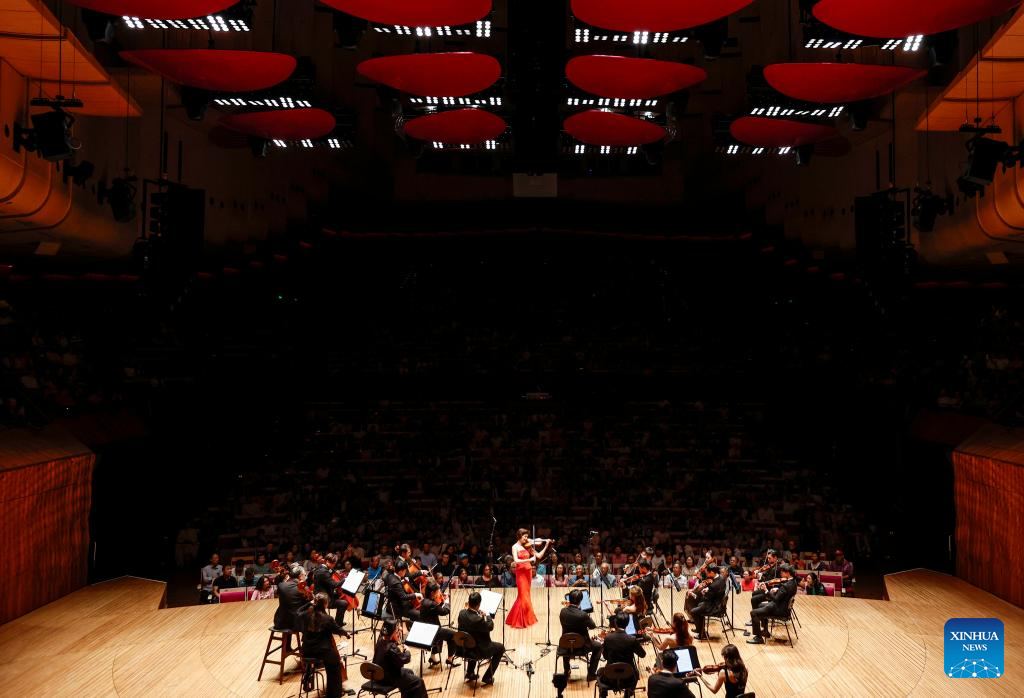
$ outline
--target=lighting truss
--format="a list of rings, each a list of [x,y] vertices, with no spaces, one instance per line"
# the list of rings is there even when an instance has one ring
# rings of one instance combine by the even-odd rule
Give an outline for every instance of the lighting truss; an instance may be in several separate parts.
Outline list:
[[[473,24],[453,27],[449,25],[439,26],[378,25],[372,27],[375,32],[403,37],[429,38],[438,37],[473,37],[485,39],[491,38],[492,30],[492,20],[480,20]]]
[[[294,99],[288,96],[281,97],[252,98],[232,97],[216,98],[212,101],[215,105],[225,107],[254,107],[286,109],[301,108],[307,108],[312,106],[310,101],[302,99]]]
[[[220,15],[210,15],[202,18],[174,19],[161,19],[143,18],[132,16],[122,16],[122,21],[127,29],[132,30],[158,29],[163,30],[192,30],[224,33],[229,32],[250,32],[251,28],[247,22],[242,19]]]

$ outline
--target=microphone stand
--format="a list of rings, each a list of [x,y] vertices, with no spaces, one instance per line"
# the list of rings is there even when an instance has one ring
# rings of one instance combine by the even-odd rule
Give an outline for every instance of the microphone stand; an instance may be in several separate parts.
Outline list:
[[[545,655],[555,643],[551,643],[551,617],[550,596],[551,588],[545,581],[546,595],[546,611],[547,615],[546,622],[546,640],[542,642],[535,642],[534,644],[538,646],[543,646],[549,649],[543,651]],[[553,547],[550,552],[554,553],[555,551]],[[545,555],[549,554],[545,548]],[[532,676],[532,665],[531,670],[530,672]]]

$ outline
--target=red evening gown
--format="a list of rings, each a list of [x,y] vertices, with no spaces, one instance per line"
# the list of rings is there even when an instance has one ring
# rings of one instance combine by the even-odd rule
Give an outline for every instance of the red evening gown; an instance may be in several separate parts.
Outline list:
[[[526,628],[538,622],[532,605],[531,590],[533,575],[532,564],[517,564],[515,572],[516,583],[518,595],[506,618],[506,624],[515,628]],[[530,553],[524,550],[519,550],[518,555],[519,560],[524,560],[530,558]]]

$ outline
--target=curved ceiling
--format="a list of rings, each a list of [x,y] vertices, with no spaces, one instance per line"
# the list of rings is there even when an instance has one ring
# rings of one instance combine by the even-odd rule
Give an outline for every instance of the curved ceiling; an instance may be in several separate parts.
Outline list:
[[[810,102],[827,103],[855,102],[885,95],[925,75],[925,70],[896,66],[850,64],[845,63],[782,63],[766,66],[763,71],[766,81],[777,91],[791,98]]]
[[[348,14],[380,24],[416,26],[460,25],[474,22],[486,16],[491,10],[492,0],[321,0],[324,4]]]
[[[571,4],[573,15],[582,21],[593,26],[623,32],[641,31],[668,32],[703,25],[731,14],[749,5],[754,0],[572,0]]]
[[[335,119],[329,112],[316,108],[300,108],[294,109],[243,113],[228,115],[221,118],[219,122],[224,127],[252,136],[268,139],[295,140],[319,138],[331,132],[335,126]]]
[[[650,98],[667,94],[696,85],[706,79],[707,73],[701,68],[686,64],[652,59],[602,55],[574,57],[566,66],[566,77],[577,87],[587,92],[604,97],[617,98]]]
[[[127,16],[156,19],[181,19],[201,17],[216,13],[229,7],[237,2],[237,0],[69,0],[74,4],[84,8],[120,17]]]
[[[593,145],[605,145],[615,147],[636,146],[651,143],[662,139],[665,135],[664,129],[657,124],[621,114],[599,110],[590,110],[567,117],[563,125],[568,133],[581,142]]]
[[[414,138],[426,141],[435,141],[447,144],[476,144],[496,139],[503,134],[507,126],[505,120],[493,113],[477,109],[460,109],[451,111],[446,111],[416,118],[406,122],[404,127],[406,134]]]
[[[900,38],[913,35],[925,35],[938,33],[968,25],[1008,11],[1019,4],[1021,0],[822,0],[813,6],[813,14],[822,22],[847,33],[863,36],[883,38]]]
[[[829,125],[808,123],[784,119],[777,119],[761,117],[746,116],[738,119],[730,125],[730,134],[737,140],[752,146],[773,147],[794,147],[816,143],[836,137],[838,133],[836,128]]]
[[[218,92],[245,92],[265,89],[286,80],[295,69],[296,59],[289,55],[267,52],[207,49],[139,49],[120,52],[121,57],[131,63],[163,77],[177,84]]]
[[[403,92],[421,96],[454,97],[469,95],[486,89],[495,83],[501,75],[501,66],[493,56],[469,52],[452,53],[413,54],[390,56],[371,59],[360,63],[357,68],[358,72],[365,77]]]

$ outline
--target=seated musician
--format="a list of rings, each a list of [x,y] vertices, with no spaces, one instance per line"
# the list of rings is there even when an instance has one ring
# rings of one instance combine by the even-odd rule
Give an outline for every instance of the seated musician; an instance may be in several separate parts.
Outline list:
[[[647,694],[649,698],[695,698],[681,675],[677,673],[678,658],[676,652],[668,650],[661,653],[660,657],[661,667],[660,671],[651,675],[648,680]]]
[[[610,623],[613,622],[615,616],[622,614],[628,617],[633,616],[634,627],[639,628],[639,624],[642,619],[648,615],[649,610],[642,591],[639,586],[633,585],[628,588],[628,595],[627,599],[621,600],[605,600],[606,605],[617,605],[618,607],[609,618]]]
[[[490,633],[494,627],[493,619],[488,615],[480,610],[481,596],[479,592],[474,591],[469,595],[467,608],[461,611],[458,618],[458,630],[468,633],[475,641],[476,645],[472,650],[468,650],[467,680],[472,681],[477,679],[476,669],[478,661],[484,659],[489,660],[482,682],[486,686],[494,683],[494,674],[501,663],[501,659],[505,652],[503,643],[490,641]]]
[[[440,616],[448,616],[450,612],[449,599],[441,594],[439,585],[432,581],[427,584],[425,593],[419,610],[420,616],[420,622],[439,626],[431,651],[429,662],[430,666],[440,665],[440,659],[435,659],[435,655],[440,655],[442,642],[446,641],[448,646],[448,655],[447,663],[457,667],[453,660],[454,649],[451,639],[455,633],[452,629],[441,625]]]
[[[780,577],[779,570],[780,562],[778,557],[774,550],[769,550],[766,555],[766,562],[759,570],[755,572],[755,577],[758,581],[774,579]],[[757,588],[751,595],[751,609],[759,608],[760,604],[767,600],[767,593]]]
[[[300,566],[296,565],[289,570],[286,578],[277,584],[277,598],[279,602],[274,618],[274,628],[290,630],[294,632],[301,632],[302,628],[301,614],[305,611],[309,604],[309,600],[298,588],[298,583],[304,572]],[[286,651],[291,651],[291,635],[286,638]]]
[[[338,595],[343,582],[334,580],[333,575],[338,562],[338,556],[334,553],[327,553],[320,565],[313,571],[312,580],[314,592],[325,594],[330,601],[329,608],[335,609],[335,619],[341,627],[345,626],[344,613],[349,607],[348,602]]]
[[[763,644],[771,636],[768,629],[770,617],[785,615],[788,610],[789,601],[796,594],[797,582],[793,575],[793,569],[788,565],[781,565],[780,570],[780,578],[762,583],[759,588],[764,592],[767,600],[763,602],[755,609],[751,611],[752,630],[754,637],[746,641],[750,644]]]
[[[342,672],[340,655],[333,635],[348,635],[326,611],[331,600],[325,593],[317,593],[303,616],[303,630],[302,651],[304,656],[321,660],[324,665],[326,676],[326,698],[340,698],[342,690]]]
[[[590,614],[581,610],[580,605],[583,599],[583,590],[575,589],[568,594],[568,605],[561,610],[559,619],[563,635],[567,633],[577,633],[583,637],[583,647],[576,648],[577,656],[584,656],[589,655],[587,681],[593,681],[596,677],[597,668],[601,655],[602,642],[592,640],[589,631],[595,629],[596,625]],[[568,650],[559,646],[556,654],[563,658],[564,674],[568,677],[570,670],[570,654]]]
[[[382,683],[399,689],[402,698],[426,698],[427,693],[423,680],[411,670],[404,666],[411,661],[411,655],[404,645],[399,621],[392,619],[386,619],[383,624],[381,633],[373,654],[373,663],[381,667],[384,673]],[[404,564],[403,560],[397,564]]]
[[[715,684],[710,684],[701,673],[699,678],[709,690],[716,694],[723,685],[727,688],[724,694],[728,697],[739,696],[745,693],[748,676],[747,670],[740,656],[738,648],[731,643],[722,648],[721,654],[723,662],[712,667],[705,667],[705,672],[709,669],[716,670],[717,676]]]
[[[657,580],[657,576],[653,571],[653,563],[649,560],[645,559],[641,559],[638,564],[638,571],[636,575],[635,584],[641,588],[646,604],[647,608],[653,608],[654,600],[654,591]]]
[[[394,565],[394,571],[386,574],[384,580],[386,591],[392,614],[399,618],[407,618],[415,621],[419,620],[419,611],[414,608],[415,601],[422,600],[422,594],[416,591],[411,592],[406,589],[408,569],[407,563],[400,558]]]
[[[706,571],[709,576],[709,583],[705,586],[695,589],[689,593],[694,594],[698,601],[691,611],[691,616],[695,624],[696,635],[698,640],[708,639],[706,628],[706,620],[707,616],[720,612],[724,604],[727,589],[726,584],[726,577],[719,572],[719,568],[715,565],[708,565]]]
[[[642,658],[646,656],[646,652],[636,637],[628,635],[625,631],[629,623],[629,618],[624,612],[613,616],[612,629],[605,638],[602,649],[602,655],[608,664],[619,663],[625,663],[631,665],[635,671],[633,677],[624,684],[624,698],[630,698],[634,693],[638,677],[636,657]],[[615,686],[610,686],[599,678],[598,687],[601,698],[607,698],[608,691]]]
[[[692,645],[693,641],[686,618],[685,614],[681,612],[674,612],[672,619],[672,624],[670,628],[650,628],[652,644],[660,653],[667,650],[684,648]],[[657,635],[670,635],[663,639]]]

